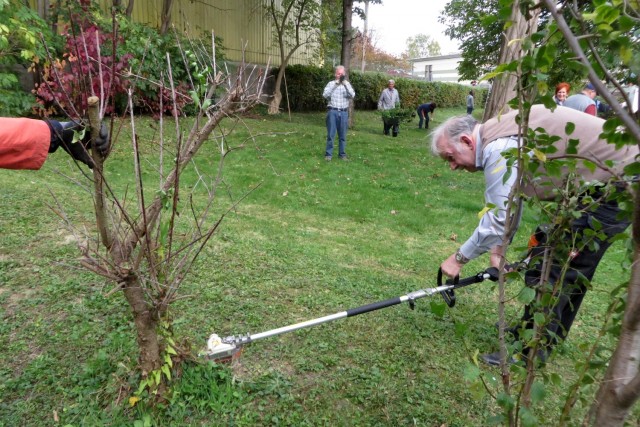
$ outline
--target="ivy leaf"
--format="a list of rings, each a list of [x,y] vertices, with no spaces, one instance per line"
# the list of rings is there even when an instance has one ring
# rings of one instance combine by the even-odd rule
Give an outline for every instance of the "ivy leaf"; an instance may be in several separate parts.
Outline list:
[[[534,300],[535,296],[535,290],[532,288],[528,287],[524,287],[521,291],[518,296],[518,301],[525,305],[530,303]]]
[[[430,309],[432,313],[436,316],[440,318],[444,316],[446,310],[446,306],[445,302],[439,303],[435,301],[430,301]]]
[[[576,126],[575,125],[573,122],[568,122],[565,127],[565,132],[567,135],[571,135],[574,131]]]
[[[546,321],[545,315],[542,313],[535,313],[534,316],[534,322],[536,326],[540,326],[544,324]]]
[[[538,381],[536,381],[532,384],[531,393],[531,399],[533,404],[539,403],[539,402],[543,401],[546,395],[546,390],[544,384]]]
[[[164,373],[166,377],[170,382],[171,380],[171,373],[168,365],[164,364],[161,368],[163,374]]]

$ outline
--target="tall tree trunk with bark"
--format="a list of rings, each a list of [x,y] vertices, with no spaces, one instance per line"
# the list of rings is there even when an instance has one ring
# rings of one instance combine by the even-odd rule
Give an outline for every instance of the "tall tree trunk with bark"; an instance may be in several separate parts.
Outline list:
[[[166,34],[170,26],[172,17],[172,10],[173,0],[163,0],[162,4],[160,32],[162,35]]]
[[[539,8],[532,11],[528,19],[521,12],[519,6],[519,2],[515,1],[512,6],[510,20],[511,24],[504,33],[504,38],[501,45],[500,56],[498,64],[507,64],[521,57],[521,40],[526,37],[531,35],[537,28],[538,18],[540,12]],[[517,92],[516,87],[517,81],[517,77],[515,73],[502,73],[494,78],[489,99],[485,108],[483,119],[485,121],[501,113],[505,113],[510,109],[507,104],[509,100],[515,97]]]
[[[640,199],[636,191],[634,203],[634,218],[632,224],[632,234],[634,246],[634,254],[630,281],[628,287],[626,305],[618,344],[609,362],[607,371],[596,396],[592,410],[595,414],[592,425],[602,427],[623,426],[630,410],[640,395],[640,253]]]
[[[341,64],[344,65],[346,78],[348,79],[349,75],[352,49],[352,26],[353,4],[353,0],[343,0],[343,15],[341,59]],[[353,99],[349,101],[349,116],[348,123],[349,127],[353,127],[354,105]]]

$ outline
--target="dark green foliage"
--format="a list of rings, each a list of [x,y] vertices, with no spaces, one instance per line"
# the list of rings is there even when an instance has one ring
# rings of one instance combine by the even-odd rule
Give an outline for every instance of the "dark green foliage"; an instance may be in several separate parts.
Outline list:
[[[17,76],[13,73],[0,71],[0,115],[13,117],[16,116],[21,116],[27,113],[33,105],[35,100],[33,95],[24,91],[18,82]]]
[[[326,102],[321,95],[326,84],[333,79],[333,69],[313,66],[293,65],[286,68],[286,88],[284,80],[281,89],[282,93],[289,98],[289,106],[292,111],[320,111],[326,109]],[[404,78],[395,78],[396,88],[400,92],[401,107],[415,109],[418,105],[428,102],[436,102],[439,107],[456,107],[464,105],[470,87],[454,83],[428,82]],[[352,70],[349,74],[349,79],[356,93],[355,102],[355,110],[375,110],[381,93],[387,86],[389,76],[381,73],[362,73]],[[476,88],[476,99],[481,100],[486,93],[486,89]]]
[[[123,18],[119,23],[124,42],[118,47],[120,54],[132,54],[131,69],[135,76],[133,80],[136,93],[136,106],[141,112],[158,114],[160,110],[160,89],[156,82],[164,82],[163,95],[163,111],[170,114],[172,109],[170,87],[167,71],[168,67],[167,60],[171,63],[172,75],[177,87],[178,92],[185,95],[192,89],[192,83],[188,73],[194,73],[212,68],[211,64],[206,63],[201,58],[211,58],[211,52],[205,52],[205,46],[210,47],[211,41],[190,40],[170,31],[164,35],[160,35],[157,30],[143,24],[135,23]],[[216,61],[224,61],[224,49],[221,38],[216,37]],[[191,100],[185,96],[177,96],[178,111],[188,108]],[[195,52],[194,59],[191,63],[186,63],[180,49]]]
[[[19,2],[0,2],[0,116],[19,116],[28,114],[35,101],[34,97],[20,86],[18,75],[25,72],[37,58],[45,58],[45,50],[39,39],[39,34],[46,38],[49,49],[55,49],[57,38],[53,36],[45,21],[40,18],[37,13]]]
[[[408,122],[412,120],[416,115],[416,111],[412,108],[404,108],[399,107],[380,111],[382,118],[385,123],[398,124],[401,122]]]

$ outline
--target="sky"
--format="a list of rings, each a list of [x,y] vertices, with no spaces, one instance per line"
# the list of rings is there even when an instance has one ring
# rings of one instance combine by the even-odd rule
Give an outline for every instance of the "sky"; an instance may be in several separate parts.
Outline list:
[[[449,0],[383,0],[383,5],[369,4],[369,30],[371,30],[374,44],[385,52],[398,56],[406,49],[406,42],[407,38],[422,34],[429,35],[440,44],[442,55],[459,51],[458,46],[458,41],[453,41],[443,34],[446,27],[438,22],[438,17]],[[364,21],[354,16],[352,25],[362,30],[364,29]],[[358,3],[362,8],[365,3]]]

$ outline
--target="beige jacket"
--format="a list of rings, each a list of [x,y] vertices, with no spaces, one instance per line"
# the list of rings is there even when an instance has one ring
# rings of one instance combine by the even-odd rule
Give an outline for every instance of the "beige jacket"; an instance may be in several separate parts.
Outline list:
[[[560,105],[553,112],[542,105],[534,105],[531,110],[529,121],[529,128],[535,130],[540,127],[550,136],[557,136],[561,139],[553,144],[557,150],[555,153],[547,153],[548,158],[566,157],[568,144],[571,139],[580,141],[577,147],[577,155],[593,162],[597,165],[603,165],[604,161],[611,160],[614,164],[610,169],[597,166],[593,172],[585,166],[584,161],[578,159],[577,166],[577,175],[587,182],[597,181],[604,182],[622,175],[622,171],[625,166],[635,161],[635,158],[640,152],[637,146],[626,146],[620,149],[616,149],[615,145],[607,143],[601,136],[604,120]],[[512,111],[504,115],[493,118],[481,125],[480,134],[482,149],[499,138],[519,135],[518,123],[514,120],[519,111]],[[533,179],[529,179],[524,189],[525,194],[530,196],[534,194],[544,199],[551,197],[548,190],[559,184],[561,180],[548,178],[544,173]],[[567,135],[566,130],[567,123],[575,123],[575,128],[571,135]]]

